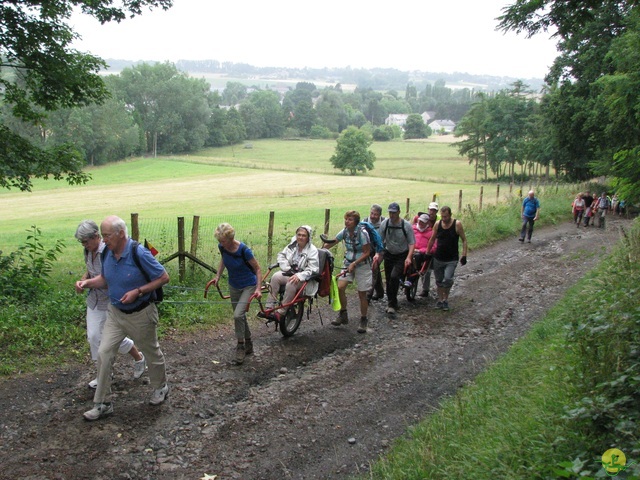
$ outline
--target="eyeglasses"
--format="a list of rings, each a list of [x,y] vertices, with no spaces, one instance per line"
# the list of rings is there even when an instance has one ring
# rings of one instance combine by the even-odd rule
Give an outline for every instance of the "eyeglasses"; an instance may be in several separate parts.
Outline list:
[[[103,231],[102,236],[105,240],[106,239],[111,237],[112,236],[117,234],[117,232],[105,233]]]

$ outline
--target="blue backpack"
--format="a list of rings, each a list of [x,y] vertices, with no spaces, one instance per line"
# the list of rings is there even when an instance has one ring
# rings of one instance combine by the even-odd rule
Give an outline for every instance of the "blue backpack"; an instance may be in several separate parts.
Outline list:
[[[384,247],[381,236],[375,227],[370,222],[364,221],[360,221],[358,225],[358,229],[364,228],[368,234],[369,240],[373,247],[374,253],[378,253],[383,251]]]

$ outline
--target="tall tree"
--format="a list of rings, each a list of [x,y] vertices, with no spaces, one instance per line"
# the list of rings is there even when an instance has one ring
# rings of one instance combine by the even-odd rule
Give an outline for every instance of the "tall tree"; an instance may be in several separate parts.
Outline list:
[[[412,139],[427,138],[427,127],[421,115],[417,114],[411,114],[406,118],[404,138],[407,139]]]
[[[179,72],[175,66],[169,62],[152,65],[144,63],[130,68],[124,69],[115,81],[119,95],[133,108],[147,139],[147,151],[163,153],[184,152],[193,151],[203,146],[209,134],[207,126],[211,111],[209,105],[209,85],[202,79],[189,78],[184,72]]]
[[[280,96],[275,92],[270,90],[254,91],[249,95],[247,101],[253,104],[256,108],[258,113],[264,120],[265,129],[262,136],[264,138],[280,138],[284,131],[284,120],[283,109],[280,104]]]
[[[611,54],[613,42],[629,29],[628,19],[631,13],[639,8],[637,1],[600,0],[570,0],[561,2],[556,0],[519,0],[503,10],[504,14],[500,18],[499,28],[505,31],[524,32],[528,37],[541,32],[555,31],[560,54],[556,59],[546,79],[551,88],[550,93],[554,98],[546,105],[545,114],[550,120],[557,143],[556,158],[560,159],[558,167],[564,170],[570,178],[585,179],[593,174],[592,165],[611,165],[613,161],[612,155],[616,148],[604,130],[608,120],[597,99],[603,86],[597,82],[601,77],[615,74],[615,68]]]
[[[144,7],[160,7],[167,10],[172,4],[172,0],[128,0],[121,2],[121,6],[114,6],[112,0],[70,0],[50,1],[15,0],[0,3],[0,102],[10,106],[12,115],[35,125],[44,125],[46,113],[64,107],[84,106],[94,102],[102,102],[109,96],[99,73],[106,63],[98,57],[82,53],[71,48],[71,44],[78,36],[68,24],[74,7],[79,6],[83,12],[96,18],[102,23],[124,20],[128,16],[140,15]],[[0,187],[30,190],[32,186],[31,179],[35,177],[65,179],[71,184],[86,182],[89,177],[82,172],[83,158],[70,144],[48,149],[34,143],[9,128],[4,115],[0,124]]]
[[[487,97],[483,94],[479,94],[477,104],[476,102],[457,125],[454,134],[455,137],[465,137],[462,141],[451,144],[458,149],[458,153],[462,156],[467,156],[469,163],[474,163],[474,181],[478,180],[478,170],[482,164],[484,180],[487,180],[487,152],[486,145],[488,136],[487,133],[487,125],[490,120],[487,104]]]
[[[362,130],[352,126],[341,133],[338,139],[334,155],[330,159],[333,166],[343,171],[349,171],[350,175],[354,175],[358,172],[365,172],[374,168],[375,154],[369,148],[373,141],[370,135]]]

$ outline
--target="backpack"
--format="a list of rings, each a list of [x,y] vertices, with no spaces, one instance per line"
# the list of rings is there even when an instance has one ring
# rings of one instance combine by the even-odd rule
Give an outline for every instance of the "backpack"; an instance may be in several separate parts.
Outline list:
[[[318,290],[317,295],[321,297],[326,297],[330,295],[331,285],[331,279],[333,274],[334,262],[334,258],[329,250],[320,248],[318,249],[320,269]]]
[[[229,256],[237,257],[241,257],[247,267],[251,272],[255,274],[255,272],[253,268],[249,262],[246,255],[246,251],[248,247],[242,242],[240,250],[239,248],[240,254],[238,256],[238,252],[232,253],[225,250],[222,245],[218,244],[219,251],[222,256],[225,251]]]
[[[405,229],[405,221],[403,220],[402,219],[401,226],[391,226],[389,225],[390,223],[389,219],[386,219],[385,224],[385,239],[388,234],[388,230],[391,228],[392,229],[402,229],[402,231],[406,240],[408,241],[408,235]]]
[[[370,222],[364,221],[360,221],[357,226],[355,232],[355,238],[357,242],[362,231],[364,230],[368,236],[369,242],[372,246],[371,254],[373,255],[380,252],[384,250],[384,247],[381,236],[374,226]],[[343,231],[343,240],[348,234],[346,227]]]
[[[132,257],[137,267],[146,279],[147,283],[151,282],[150,278],[146,271],[142,267],[138,255],[138,246],[141,244],[135,240],[132,240]],[[155,303],[159,303],[163,301],[164,296],[163,287],[161,286],[154,290],[151,294],[150,301]],[[102,253],[101,260],[103,264],[108,249],[106,247]]]

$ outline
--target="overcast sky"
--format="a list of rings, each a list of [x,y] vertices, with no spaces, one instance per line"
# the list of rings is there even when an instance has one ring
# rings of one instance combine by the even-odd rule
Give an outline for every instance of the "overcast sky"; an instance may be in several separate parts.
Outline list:
[[[529,39],[510,33],[505,35],[495,30],[500,10],[516,0],[407,0],[395,2],[366,2],[355,0],[325,0],[317,3],[291,0],[174,0],[174,6],[166,12],[161,10],[145,11],[141,16],[115,24],[101,25],[89,16],[75,15],[70,23],[82,39],[73,47],[107,59],[171,61],[211,59],[262,66],[287,67],[334,67],[371,68],[376,67],[449,73],[462,72],[522,78],[543,78],[556,55],[555,42],[546,34]]]

